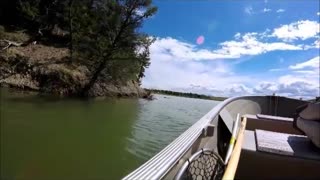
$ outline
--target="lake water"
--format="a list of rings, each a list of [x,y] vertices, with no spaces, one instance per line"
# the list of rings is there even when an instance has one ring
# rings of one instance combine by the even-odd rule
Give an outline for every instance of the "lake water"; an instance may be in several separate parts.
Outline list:
[[[8,89],[1,89],[0,105],[1,127],[1,170],[1,179],[20,180],[61,180],[66,179],[70,180],[101,179],[120,179],[146,161],[162,149],[205,114],[219,102],[215,101],[160,95],[155,95],[156,99],[151,101],[140,99],[97,99],[93,100],[65,99],[47,96],[41,96],[28,93],[21,93]]]

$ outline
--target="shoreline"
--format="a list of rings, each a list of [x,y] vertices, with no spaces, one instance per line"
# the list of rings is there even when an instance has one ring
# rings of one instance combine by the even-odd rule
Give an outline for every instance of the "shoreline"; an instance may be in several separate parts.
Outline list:
[[[218,101],[222,101],[228,98],[229,97],[225,97],[211,96],[202,94],[190,93],[181,92],[165,90],[154,89],[150,89],[144,88],[147,92],[157,94],[168,95],[180,97],[185,97],[199,99],[213,100]]]
[[[29,45],[21,47],[11,47],[5,50],[0,50],[0,86],[18,89],[22,91],[32,91],[51,94],[66,97],[79,97],[79,93],[88,81],[89,69],[75,62],[70,62],[69,51],[67,48],[61,48],[39,44],[36,45]],[[121,80],[104,79],[102,78],[95,83],[89,93],[89,97],[144,97],[147,95],[146,91],[141,88],[137,80],[119,81]]]

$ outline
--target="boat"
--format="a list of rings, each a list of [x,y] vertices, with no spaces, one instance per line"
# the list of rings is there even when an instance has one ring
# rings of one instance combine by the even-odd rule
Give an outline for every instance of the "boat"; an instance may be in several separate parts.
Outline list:
[[[268,179],[272,178],[283,179],[295,179],[299,178],[308,179],[320,179],[320,149],[312,143],[309,137],[302,131],[294,127],[296,113],[298,108],[311,102],[308,101],[278,96],[241,96],[227,99],[216,106],[166,147],[142,165],[123,178],[124,180],[157,179],[257,179]],[[320,114],[320,110],[316,108],[315,112]],[[232,173],[226,175],[230,168]],[[319,129],[320,121],[316,122]]]

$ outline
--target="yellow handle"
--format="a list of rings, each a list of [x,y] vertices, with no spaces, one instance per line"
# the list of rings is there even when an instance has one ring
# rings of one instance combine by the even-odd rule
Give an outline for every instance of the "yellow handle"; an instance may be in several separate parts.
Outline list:
[[[244,116],[242,120],[240,129],[238,135],[236,143],[234,149],[232,153],[228,164],[224,174],[222,180],[233,180],[236,172],[240,156],[243,142],[243,138],[245,130],[246,125],[246,121],[247,121],[246,117]]]

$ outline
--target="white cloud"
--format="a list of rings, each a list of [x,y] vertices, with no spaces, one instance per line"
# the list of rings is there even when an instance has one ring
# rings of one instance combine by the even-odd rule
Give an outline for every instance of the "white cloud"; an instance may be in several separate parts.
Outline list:
[[[275,68],[273,69],[269,69],[270,72],[274,72],[283,71],[286,69],[279,68]]]
[[[194,44],[178,40],[170,37],[164,38],[157,38],[150,48],[151,65],[146,70],[146,77],[142,80],[143,87],[173,90],[223,96],[247,95],[251,94],[268,95],[275,94],[285,96],[311,98],[319,94],[319,56],[301,63],[293,64],[284,68],[282,67],[270,70],[260,77],[235,74],[232,68],[238,64],[234,63],[230,63],[224,59],[237,59],[237,63],[241,57],[258,55],[269,52],[274,51],[304,50],[312,48],[319,48],[320,39],[316,39],[314,43],[310,44],[297,44],[280,41],[282,40],[297,39],[305,39],[314,37],[318,34],[305,27],[313,28],[314,21],[300,21],[271,30],[267,30],[262,33],[257,32],[241,33],[239,32],[234,35],[233,40],[222,42],[214,49],[209,49],[201,48]],[[282,76],[275,78],[267,77],[275,72]],[[288,35],[278,34],[286,26]],[[276,41],[271,37],[278,37],[280,40]]]
[[[319,95],[320,91],[319,82],[320,75],[319,68],[320,64],[319,55],[309,60],[289,66],[287,69],[278,69],[281,71],[286,71],[287,74],[280,76],[277,81],[271,82],[268,83],[274,85],[272,91],[280,95],[286,96],[297,97],[312,98]],[[257,92],[270,92],[268,88],[260,88],[260,91],[254,91]]]
[[[304,76],[290,75],[286,75],[279,78],[278,93],[287,96],[297,96],[311,98],[319,95],[319,84],[316,84],[313,82],[308,81],[308,79],[303,77]]]
[[[253,55],[269,51],[283,49],[301,49],[298,47],[279,42],[275,43],[262,43],[257,40],[258,33],[246,33],[241,37],[241,41],[230,41],[221,43],[221,48],[216,50],[198,49],[196,45],[180,41],[171,37],[165,38],[159,38],[151,45],[150,50],[151,65],[146,71],[146,77],[142,80],[143,87],[174,90],[178,91],[191,92],[221,96],[229,96],[255,94],[266,94],[270,95],[275,92],[279,95],[302,97],[311,97],[318,93],[316,83],[319,78],[315,73],[306,72],[305,67],[315,67],[307,62],[293,65],[287,68],[293,71],[276,79],[264,82],[264,84],[260,84],[261,78],[252,77],[235,74],[231,65],[222,60],[210,61],[201,61],[207,59],[221,57],[230,58],[239,57],[243,55]],[[287,72],[279,69],[269,70],[276,71]],[[265,85],[271,82],[273,82],[269,85]],[[306,88],[306,92],[302,91]]]
[[[265,8],[264,7],[263,12],[266,13],[272,11],[271,9]]]
[[[248,78],[240,76],[234,76],[229,66],[222,62],[216,61],[203,62],[197,61],[177,61],[174,56],[169,56],[169,58],[160,53],[155,53],[151,51],[151,63],[150,67],[146,71],[146,76],[143,80],[143,86],[148,88],[171,89],[188,89],[189,91],[196,86],[199,87],[204,87],[209,89],[212,87],[221,87],[227,84],[233,84],[249,80]]]
[[[307,75],[313,75],[317,72],[316,71],[310,70],[297,70],[293,72],[297,73],[301,73]]]
[[[309,38],[315,38],[320,32],[319,26],[320,24],[318,22],[314,21],[306,20],[302,20],[304,21],[300,21],[292,23],[288,25],[284,25],[278,28],[275,28],[271,36],[276,37],[279,39],[286,41],[299,40],[297,39],[305,40]]]
[[[215,64],[203,64],[199,62],[194,62],[186,61],[184,64],[174,63],[174,61],[162,61],[159,59],[152,59],[151,67],[146,70],[146,78],[143,79],[143,87],[163,89],[204,94],[219,96],[225,96],[256,95],[271,95],[274,93],[281,96],[286,96],[299,98],[302,97],[305,99],[313,98],[319,94],[319,86],[317,83],[317,79],[319,79],[319,75],[311,74],[300,73],[296,72],[281,76],[279,78],[266,80],[269,78],[264,79],[227,73],[233,70],[228,67],[220,66],[225,71],[219,71]],[[251,84],[246,85],[249,81]]]
[[[244,12],[249,15],[255,14],[254,13],[253,8],[250,6],[248,6],[244,8]]]
[[[264,81],[257,84],[257,85],[253,87],[253,91],[258,94],[266,94],[270,95],[274,93],[278,90],[278,85],[274,82],[268,82]]]
[[[135,15],[139,16],[143,16],[146,12],[147,9],[143,8],[140,8],[134,11],[135,13]],[[153,15],[151,16],[147,17],[150,19],[155,17],[155,15]]]
[[[318,56],[316,57],[315,57],[309,60],[302,63],[300,63],[293,65],[289,66],[290,69],[296,70],[301,69],[310,68],[314,69],[319,68],[320,64],[320,57]]]
[[[319,49],[320,47],[320,39],[318,39],[314,41],[315,42],[310,45],[309,44],[303,45],[303,49],[305,50],[314,49]]]
[[[316,71],[312,70],[310,71],[289,71],[288,73],[277,78],[272,81],[264,81],[253,87],[253,94],[269,95],[274,93],[281,96],[286,96],[298,98],[310,99],[316,97],[314,96],[319,96],[320,91],[319,86],[319,71]]]
[[[286,12],[285,11],[285,9],[279,9],[275,12],[280,13]]]
[[[318,56],[309,60],[299,63],[298,63],[291,65],[287,68],[279,68],[269,69],[270,72],[282,71],[286,71],[291,70],[291,72],[296,73],[302,73],[310,75],[314,75],[318,74],[320,66],[320,57]]]
[[[254,94],[263,95],[270,95],[274,93],[281,96],[286,96],[298,98],[309,99],[313,98],[319,95],[319,87],[313,84],[308,82],[301,78],[297,78],[295,77],[290,75],[286,75],[279,78],[279,80],[275,82],[264,82],[260,83],[256,86],[253,89]],[[289,79],[290,83],[284,82],[286,83],[280,83],[285,80],[288,81]]]
[[[313,44],[314,48],[320,48],[320,39],[317,39]]]
[[[240,34],[239,32],[235,34],[234,37],[236,40],[239,40],[241,36],[241,32]]]
[[[268,43],[260,42],[257,37],[259,33],[247,33],[242,36],[240,40],[236,41],[233,40],[220,43],[218,48],[213,50],[205,49],[198,49],[196,45],[180,41],[176,39],[170,37],[164,38],[159,38],[155,41],[151,47],[151,52],[160,54],[165,59],[173,57],[174,60],[185,61],[213,60],[222,59],[233,59],[248,55],[256,55],[272,51],[281,50],[303,50],[302,45],[293,45],[281,42],[276,42]],[[235,37],[240,39],[240,34],[236,33]]]
[[[139,16],[140,16],[144,15],[145,11],[145,9],[138,9],[134,12]]]
[[[225,89],[223,90],[225,91],[230,95],[242,95],[251,94],[253,93],[251,88],[250,88],[243,84],[235,84],[231,85],[230,87],[228,87]]]
[[[269,43],[261,42],[258,40],[258,36],[260,36],[256,33],[247,33],[242,36],[242,37],[241,41],[234,41],[234,40],[221,43],[221,48],[217,50],[214,51],[215,53],[228,55],[234,58],[238,58],[245,55],[256,55],[264,53],[271,51],[282,50],[302,50],[302,47],[299,45],[293,45],[281,42],[275,42]]]
[[[320,16],[320,12],[317,12],[317,15]]]
[[[196,49],[197,46],[187,43],[168,37],[169,38],[159,38],[150,46],[150,55],[151,63],[150,67],[146,69],[146,77],[142,80],[143,87],[175,90],[199,92],[208,94],[213,93],[222,95],[225,93],[221,91],[221,87],[227,88],[231,91],[234,84],[240,84],[245,81],[251,80],[247,77],[239,75],[235,76],[231,67],[221,60],[211,61],[198,61],[218,56],[212,51],[201,49]],[[228,55],[218,55],[221,56],[230,56]]]
[[[189,61],[191,60],[195,61],[200,60],[206,60],[223,59],[234,58],[236,58],[229,54],[223,54],[215,53],[214,51],[206,49],[197,49],[195,45],[189,43],[183,42],[173,38],[169,37],[165,38],[158,38],[152,45],[150,50],[154,53],[157,53],[162,56],[165,57],[171,58],[171,56],[174,60],[183,61]]]

